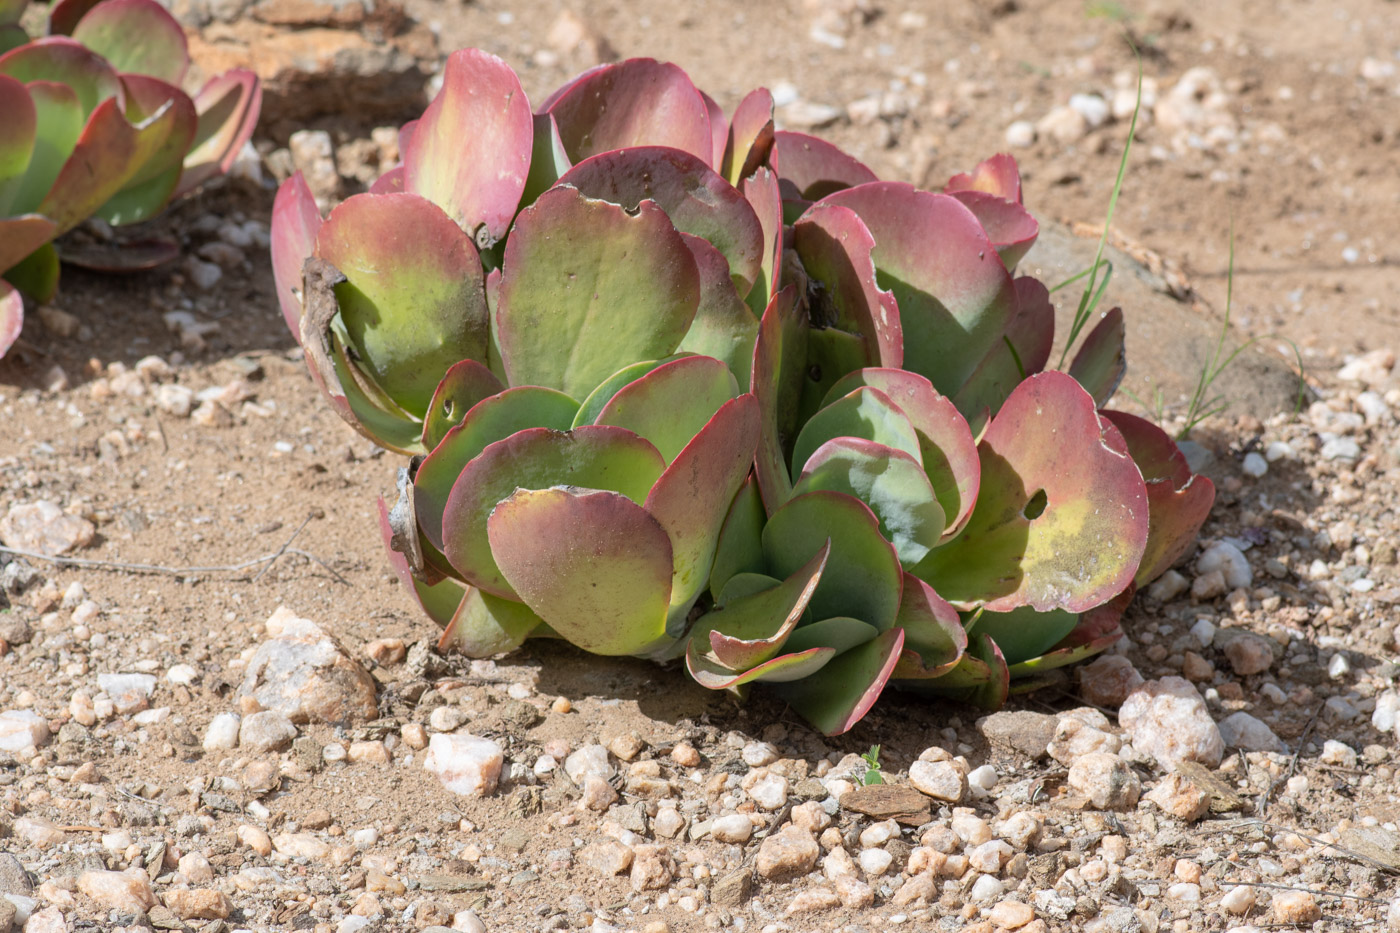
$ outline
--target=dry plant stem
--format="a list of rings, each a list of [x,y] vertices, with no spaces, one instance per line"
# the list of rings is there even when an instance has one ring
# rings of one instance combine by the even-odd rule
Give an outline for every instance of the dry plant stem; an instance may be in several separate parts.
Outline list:
[[[1331,849],[1388,873],[1395,874],[1397,869],[1393,866],[1372,858],[1362,853],[1333,842],[1327,841],[1294,828],[1271,823],[1261,819],[1247,819],[1223,828],[1236,829],[1251,825],[1275,832],[1290,832],[1309,842]]]
[[[1297,749],[1290,763],[1289,769],[1283,777],[1269,785],[1261,795],[1257,808],[1261,814],[1266,813],[1273,791],[1279,784],[1286,783],[1294,774],[1303,748],[1306,744],[1317,721],[1324,707],[1320,704],[1308,721],[1297,743]]]
[[[94,560],[56,556],[0,545],[0,552],[31,559],[44,561],[63,566],[83,567],[93,569],[184,576],[200,573],[233,573],[247,570],[262,564],[267,564],[250,582],[257,582],[276,560],[286,554],[299,555],[317,564],[328,572],[339,582],[348,586],[353,585],[339,573],[314,554],[304,550],[290,547],[291,543],[310,520],[310,515],[277,551],[235,564],[206,566],[176,567],[149,564]]]

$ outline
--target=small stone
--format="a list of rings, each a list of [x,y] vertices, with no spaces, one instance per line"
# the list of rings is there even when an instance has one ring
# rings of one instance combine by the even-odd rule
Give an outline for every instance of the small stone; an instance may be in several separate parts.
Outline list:
[[[81,326],[81,320],[76,316],[52,305],[42,304],[37,309],[39,320],[47,331],[61,338],[72,338],[77,334]]]
[[[9,547],[39,552],[51,556],[61,555],[90,544],[96,532],[95,526],[85,519],[65,512],[57,505],[47,500],[40,500],[33,503],[13,505],[0,523],[0,542]]]
[[[166,906],[182,920],[223,920],[229,917],[233,906],[228,897],[220,890],[207,889],[175,889],[167,891],[163,898]]]
[[[1137,750],[1155,758],[1164,770],[1173,771],[1178,762],[1185,760],[1196,761],[1213,768],[1219,765],[1225,747],[1220,732],[1210,715],[1204,699],[1194,685],[1181,677],[1169,677],[1145,682],[1126,699],[1119,712],[1119,722]]]
[[[781,775],[771,772],[762,772],[760,776],[747,787],[748,794],[761,808],[771,811],[775,811],[782,808],[786,802],[789,791],[789,781]]]
[[[911,784],[922,793],[937,800],[955,804],[960,803],[968,789],[968,779],[962,767],[951,761],[929,762],[920,760],[912,763],[909,769],[909,779]]]
[[[250,715],[243,719],[239,731],[239,745],[254,755],[272,751],[279,751],[289,747],[297,735],[296,726],[282,713],[270,710],[264,710]]]
[[[12,828],[15,836],[38,848],[47,848],[64,842],[67,836],[57,824],[38,817],[24,816],[14,820]]]
[[[873,848],[862,849],[857,859],[858,863],[867,876],[874,877],[884,874],[891,866],[893,859],[892,855],[883,849]]]
[[[582,794],[580,800],[580,805],[588,810],[601,811],[607,810],[620,797],[609,781],[596,774],[590,773],[585,775],[582,784]]]
[[[1263,751],[1285,753],[1289,750],[1267,724],[1247,712],[1239,711],[1227,717],[1219,723],[1219,732],[1225,745],[1229,747],[1240,748],[1246,751]]]
[[[416,751],[427,747],[429,739],[427,731],[420,723],[406,723],[400,730],[400,737],[405,745],[409,748]]]
[[[666,838],[675,838],[686,827],[686,819],[673,807],[662,807],[652,821],[652,829],[659,836]]]
[[[817,887],[798,894],[791,900],[785,910],[785,916],[790,916],[827,910],[840,906],[840,899],[834,890],[828,887]]]
[[[456,794],[479,797],[493,793],[497,786],[504,762],[503,750],[494,741],[468,734],[446,734],[440,733],[432,736],[424,762],[425,769],[434,774],[448,791]]]
[[[753,831],[753,823],[746,814],[731,814],[716,818],[711,825],[711,837],[719,842],[742,845],[748,841]]]
[[[1238,632],[1225,643],[1223,651],[1233,670],[1238,676],[1247,676],[1265,672],[1271,668],[1275,660],[1274,650],[1269,639],[1251,632]]]
[[[1034,125],[1038,134],[1049,138],[1063,145],[1070,145],[1082,139],[1090,130],[1089,123],[1082,114],[1068,106],[1057,106],[1050,111]]]
[[[189,417],[194,407],[194,394],[192,389],[186,386],[172,383],[160,385],[155,389],[154,396],[156,407],[167,413],[179,418]]]
[[[1191,586],[1191,596],[1193,600],[1200,602],[1212,600],[1221,596],[1228,592],[1223,572],[1218,569],[1200,573],[1193,579]]]
[[[1119,655],[1103,655],[1090,663],[1079,667],[1077,673],[1081,697],[1085,702],[1101,707],[1118,708],[1131,692],[1144,682],[1144,678],[1126,657]]]
[[[1042,827],[1040,818],[1034,813],[1023,811],[1013,814],[993,828],[996,836],[1006,841],[1016,849],[1026,849],[1040,838]]]
[[[682,742],[677,744],[672,750],[670,756],[673,762],[681,767],[690,768],[698,767],[701,763],[701,757],[694,747],[687,743]]]
[[[633,891],[658,890],[666,888],[674,880],[676,865],[666,845],[645,844],[633,847],[634,856],[630,874],[630,880]]]
[[[98,674],[98,684],[101,690],[111,698],[118,713],[126,715],[145,709],[156,685],[156,679],[153,675],[138,673],[123,673],[119,674]]]
[[[566,757],[564,764],[565,774],[576,784],[582,784],[585,775],[592,774],[609,780],[615,773],[608,756],[608,751],[604,746],[597,744],[589,744],[581,747]]]
[[[34,888],[33,883],[20,860],[15,856],[7,852],[0,852],[0,895],[8,894],[27,897],[33,894]]]
[[[366,643],[363,650],[365,655],[380,666],[392,666],[403,662],[407,655],[407,648],[404,641],[399,638],[379,638]]]
[[[818,834],[832,825],[832,816],[826,812],[821,803],[815,800],[809,800],[792,808],[791,817],[793,824],[814,834]]]
[[[1217,570],[1222,573],[1226,586],[1231,590],[1252,586],[1252,570],[1244,553],[1236,545],[1223,541],[1217,541],[1205,549],[1197,559],[1194,566],[1197,573],[1202,574]]]
[[[1129,810],[1135,807],[1141,794],[1141,782],[1128,764],[1116,756],[1104,753],[1091,753],[1076,760],[1069,770],[1068,781],[1069,785],[1087,797],[1092,805],[1098,809]]]
[[[1312,893],[1305,891],[1279,891],[1272,896],[1272,911],[1275,922],[1288,925],[1303,924],[1311,924],[1321,919],[1322,912]]]
[[[622,761],[632,761],[646,747],[644,742],[636,732],[629,732],[613,737],[607,744],[608,751]]]
[[[279,854],[288,858],[304,858],[310,860],[324,860],[330,853],[330,846],[316,834],[307,832],[282,833],[272,839],[273,846]]]
[[[967,778],[970,789],[978,796],[987,796],[995,786],[1000,777],[994,766],[990,765],[983,765],[969,772]]]
[[[760,847],[756,862],[758,873],[767,880],[778,882],[790,880],[812,872],[820,855],[820,848],[812,833],[789,824],[779,832],[766,838]]]
[[[1208,683],[1212,681],[1216,672],[1213,664],[1200,655],[1193,651],[1186,651],[1183,656],[1181,671],[1184,678],[1194,683]]]
[[[238,713],[226,712],[215,715],[206,731],[203,741],[203,748],[207,751],[224,750],[237,748],[242,718]]]
[[[1263,477],[1268,471],[1268,462],[1264,456],[1252,450],[1244,458],[1241,469],[1248,476],[1255,478]]]
[[[30,915],[23,928],[24,933],[65,933],[69,928],[62,912],[58,907],[54,906],[37,911]]]
[[[874,890],[870,885],[855,878],[841,878],[834,881],[832,885],[837,894],[842,906],[849,910],[856,910],[869,907],[874,903]]]
[[[208,860],[201,854],[197,852],[190,852],[181,856],[178,862],[178,870],[188,884],[195,885],[206,885],[212,883],[214,879],[214,873]]]
[[[1151,599],[1163,603],[1169,602],[1175,599],[1187,590],[1189,583],[1183,575],[1175,570],[1169,569],[1164,573],[1148,587],[1147,594]]]
[[[634,854],[632,848],[615,839],[605,838],[584,846],[578,853],[578,862],[606,877],[611,877],[629,870],[633,864]]]
[[[271,837],[260,828],[245,824],[237,828],[236,836],[240,842],[261,856],[265,857],[271,854],[273,847]]]
[[[978,720],[977,727],[984,737],[993,745],[1008,749],[1032,758],[1040,758],[1046,755],[1048,745],[1054,734],[1057,722],[1055,716],[1029,711],[1000,711]]]
[[[993,907],[989,913],[988,918],[995,927],[1004,930],[1017,930],[1025,926],[1035,919],[1034,909],[1029,905],[1021,902],[1008,900],[1000,902]]]
[[[0,713],[0,752],[9,752],[30,758],[40,748],[48,744],[51,738],[51,732],[47,720],[30,710],[10,710]]]
[[[1256,894],[1251,886],[1240,885],[1229,889],[1222,897],[1220,903],[1221,908],[1228,913],[1239,916],[1249,913],[1254,908],[1256,901]]]
[[[891,899],[891,903],[897,907],[906,907],[917,904],[927,904],[936,898],[935,883],[932,873],[926,872],[908,877],[895,892]]]
[[[1005,140],[1007,145],[1012,148],[1027,148],[1035,143],[1037,136],[1035,124],[1025,120],[1017,120],[1008,125],[1005,132]]]
[[[731,910],[741,907],[751,898],[753,890],[753,881],[749,870],[743,869],[725,876],[715,883],[711,890],[711,902],[717,907]]]
[[[145,870],[134,868],[124,872],[108,871],[86,871],[79,875],[77,882],[78,890],[104,908],[143,915],[157,903]]]
[[[769,742],[750,742],[744,746],[741,752],[741,758],[748,765],[755,768],[767,766],[780,758],[777,749]]]
[[[1081,93],[1072,95],[1069,101],[1069,107],[1082,115],[1090,128],[1096,128],[1104,124],[1110,117],[1110,104],[1097,94],[1085,94]]]
[[[1070,766],[1082,756],[1095,753],[1115,754],[1122,748],[1122,739],[1117,735],[1107,731],[1108,720],[1096,710],[1082,709],[1063,715],[1059,718],[1055,736],[1048,748],[1051,757],[1063,765]]]
[[[1178,773],[1173,772],[1157,783],[1145,796],[1149,800],[1165,812],[1186,822],[1193,822],[1205,816],[1210,810],[1210,794]]]
[[[454,731],[467,721],[467,715],[461,708],[454,706],[439,706],[430,711],[428,727],[437,732],[450,732]]]
[[[985,903],[1002,897],[1005,892],[1005,884],[993,876],[984,874],[976,879],[970,893],[971,900],[976,903]]]
[[[1319,759],[1322,763],[1344,768],[1355,768],[1358,764],[1358,754],[1354,749],[1342,742],[1330,739],[1325,741]]]
[[[375,693],[375,681],[363,667],[351,659],[335,640],[316,623],[297,616],[283,605],[266,622],[267,640],[260,645],[248,665],[239,695],[254,697],[263,709],[276,711],[296,723],[321,722],[339,724],[356,719],[372,719],[378,715]]]
[[[382,741],[353,741],[347,750],[347,760],[352,763],[362,763],[380,765],[387,765],[391,760],[390,752]]]

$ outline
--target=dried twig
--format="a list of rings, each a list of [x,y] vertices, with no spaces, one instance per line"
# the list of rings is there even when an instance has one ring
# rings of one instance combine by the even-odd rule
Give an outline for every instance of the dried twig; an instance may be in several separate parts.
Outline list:
[[[1317,720],[1325,706],[1320,704],[1309,719],[1298,741],[1296,750],[1293,756],[1288,769],[1284,776],[1268,785],[1262,793],[1256,806],[1256,810],[1261,814],[1265,814],[1274,790],[1281,784],[1285,784],[1295,774],[1297,765],[1303,749],[1306,745]]]
[[[309,522],[313,516],[313,513],[309,513],[303,521],[292,534],[253,579],[251,582],[256,583],[275,563],[287,550],[287,549]]]
[[[339,583],[350,586],[350,582],[317,556],[307,551],[289,546],[309,520],[310,516],[277,551],[235,564],[223,565],[177,567],[151,564],[98,560],[47,555],[43,553],[0,545],[0,552],[30,559],[44,561],[58,565],[101,570],[109,570],[188,577],[196,574],[215,573],[235,573],[245,571],[262,564],[268,565],[251,581],[256,582],[277,559],[286,554],[292,554],[304,557],[320,566],[332,575]]]

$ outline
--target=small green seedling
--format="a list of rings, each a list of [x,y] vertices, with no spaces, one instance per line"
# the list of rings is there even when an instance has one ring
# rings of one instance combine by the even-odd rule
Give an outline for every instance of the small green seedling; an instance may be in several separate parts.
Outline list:
[[[880,750],[880,745],[873,745],[868,752],[861,755],[867,766],[866,770],[862,778],[862,783],[866,786],[884,784],[879,758]]]

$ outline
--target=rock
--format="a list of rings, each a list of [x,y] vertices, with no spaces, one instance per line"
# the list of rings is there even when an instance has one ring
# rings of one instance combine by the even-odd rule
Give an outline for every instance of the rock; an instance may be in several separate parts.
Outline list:
[[[1128,658],[1120,655],[1103,655],[1088,664],[1079,667],[1077,673],[1081,698],[1086,702],[1100,707],[1117,708],[1137,686],[1143,683],[1144,679]]]
[[[879,819],[893,819],[908,825],[919,825],[929,819],[931,814],[929,799],[917,790],[906,785],[890,784],[878,784],[861,786],[842,794],[839,799],[841,807]]]
[[[167,891],[164,895],[164,904],[182,920],[226,920],[232,911],[232,903],[224,893],[218,890],[205,888],[206,889],[176,889]]]
[[[597,811],[602,811],[606,810],[619,799],[618,792],[609,781],[595,774],[586,774],[583,780],[580,805],[586,809]]]
[[[1157,783],[1145,796],[1165,812],[1186,822],[1194,822],[1209,813],[1211,799],[1210,794],[1180,774],[1173,772]]]
[[[1097,94],[1072,94],[1068,106],[1083,116],[1090,129],[1096,128],[1104,124],[1110,118],[1110,104]]]
[[[996,928],[1004,930],[1017,930],[1032,922],[1035,918],[1034,909],[1029,905],[1021,902],[1008,900],[1000,902],[993,907],[989,913],[988,918]]]
[[[632,848],[615,839],[606,838],[586,845],[579,851],[577,858],[580,863],[606,877],[611,877],[629,870],[633,864],[634,854]]]
[[[590,744],[582,746],[567,756],[564,763],[565,774],[576,784],[582,785],[585,775],[592,774],[609,780],[616,774],[609,760],[608,750],[601,744]]]
[[[981,875],[973,884],[970,894],[970,899],[975,903],[984,903],[998,899],[1005,893],[1006,887],[1004,883],[992,875]]]
[[[840,906],[840,898],[833,889],[826,887],[817,887],[798,894],[791,900],[785,910],[784,915],[790,917],[796,915],[827,910]]]
[[[102,907],[128,913],[144,914],[157,903],[145,870],[134,868],[123,872],[109,871],[85,871],[77,879],[77,889]]]
[[[279,855],[289,858],[304,858],[310,860],[323,860],[330,854],[330,845],[315,834],[308,832],[297,832],[295,833],[283,833],[272,838],[272,843]]]
[[[718,842],[742,845],[748,841],[753,831],[753,823],[746,814],[731,814],[717,818],[712,822],[710,836]]]
[[[1070,145],[1082,139],[1090,130],[1089,123],[1082,114],[1068,106],[1057,106],[1050,111],[1035,124],[1035,129],[1040,136],[1048,137],[1061,145]]]
[[[1135,807],[1141,794],[1141,782],[1128,764],[1115,755],[1103,753],[1090,753],[1077,759],[1070,768],[1068,778],[1069,785],[1087,797],[1093,806],[1099,809],[1129,810]]]
[[[977,728],[991,744],[1034,758],[1045,757],[1049,743],[1053,737],[1057,722],[1055,716],[1029,711],[1000,711],[978,720]]]
[[[457,794],[480,797],[495,792],[504,762],[503,750],[493,741],[468,734],[440,734],[432,735],[423,766],[436,776],[446,789]]]
[[[1218,570],[1212,570],[1197,575],[1193,580],[1191,586],[1191,596],[1193,600],[1200,602],[1212,600],[1226,594],[1228,590],[1222,571]]]
[[[710,899],[714,906],[732,910],[743,906],[752,896],[754,884],[750,872],[745,869],[728,874],[715,883],[711,890]]]
[[[1226,747],[1234,747],[1249,751],[1263,751],[1285,753],[1289,750],[1267,724],[1247,712],[1239,711],[1227,717],[1218,724],[1219,733]]]
[[[118,713],[126,715],[146,709],[156,684],[156,679],[153,675],[138,673],[121,673],[117,674],[98,674],[98,687],[111,698]]]
[[[57,907],[48,907],[32,914],[25,923],[23,929],[25,933],[66,933],[68,926],[61,910]]]
[[[337,724],[376,717],[375,682],[368,672],[348,655],[333,638],[314,622],[298,617],[286,607],[279,607],[267,621],[266,628],[269,639],[260,645],[248,665],[239,695],[254,697],[264,709],[277,711],[295,723],[322,722]]]
[[[0,852],[0,895],[9,894],[28,897],[32,895],[34,890],[33,883],[27,872],[18,858],[7,852]]]
[[[1068,714],[1060,716],[1055,735],[1048,748],[1050,757],[1068,767],[1085,755],[1098,753],[1116,754],[1122,746],[1122,739],[1117,735],[1106,731],[1108,720],[1095,710],[1088,710],[1087,713],[1095,714],[1104,728],[1100,728],[1090,717]]]
[[[186,883],[193,885],[207,885],[213,882],[214,878],[213,870],[208,860],[201,854],[197,852],[190,852],[181,856],[178,862],[178,869]]]
[[[811,130],[823,128],[835,123],[843,116],[843,110],[839,107],[802,100],[797,100],[783,108],[783,122],[787,128],[799,130]]]
[[[920,792],[937,800],[954,804],[960,803],[968,790],[968,779],[962,767],[951,761],[930,762],[921,760],[911,763],[909,770],[909,781]]]
[[[1342,381],[1371,386],[1382,386],[1388,381],[1397,359],[1395,352],[1384,348],[1365,353],[1349,361],[1337,371],[1337,378]]]
[[[10,710],[0,713],[0,752],[7,752],[26,757],[32,757],[36,750],[50,743],[51,733],[47,720],[30,710]]]
[[[893,859],[892,855],[883,849],[875,848],[862,849],[857,859],[862,871],[870,878],[884,874],[891,866]]]
[[[781,809],[786,802],[789,790],[789,781],[781,775],[764,770],[752,772],[750,777],[757,777],[750,782],[746,779],[745,788],[750,797],[763,809],[770,811]]]
[[[749,742],[741,749],[741,759],[749,766],[755,768],[764,767],[773,763],[780,757],[778,751],[770,742]]]
[[[1330,739],[1324,742],[1322,752],[1319,758],[1320,762],[1344,768],[1356,768],[1358,764],[1358,755],[1356,751],[1345,743]]]
[[[232,749],[237,747],[242,718],[238,713],[226,712],[215,715],[207,729],[202,743],[205,750],[210,751]]]
[[[897,907],[906,907],[917,904],[926,904],[936,898],[935,882],[932,873],[926,872],[909,876],[895,892],[891,899],[892,904]]]
[[[1194,564],[1197,574],[1204,574],[1219,570],[1222,575],[1226,586],[1230,590],[1251,587],[1253,578],[1251,567],[1245,554],[1235,545],[1224,541],[1218,541],[1213,543],[1200,554]]]
[[[760,847],[756,862],[757,870],[760,876],[768,880],[778,882],[790,880],[806,875],[812,871],[820,855],[820,848],[811,833],[789,824],[779,832],[766,838]]]
[[[4,897],[0,897],[0,933],[12,933],[19,925],[17,919],[19,910],[15,903]]]
[[[666,888],[674,879],[676,865],[667,846],[652,844],[636,845],[633,850],[634,855],[630,875],[631,885],[634,891],[657,890]]]
[[[1024,120],[1020,120],[1010,123],[1005,132],[1005,141],[1008,146],[1014,148],[1027,148],[1035,143],[1037,136],[1035,124]]]
[[[870,885],[855,878],[841,878],[833,882],[833,887],[837,894],[842,906],[849,910],[857,910],[871,906],[874,901],[874,890]]]
[[[1272,911],[1275,922],[1287,925],[1310,924],[1322,919],[1322,912],[1313,894],[1306,891],[1278,891],[1272,896]]]
[[[95,526],[85,519],[65,512],[55,504],[47,500],[39,500],[33,503],[13,505],[0,523],[0,543],[12,548],[37,552],[51,556],[61,555],[90,544],[96,532]]]
[[[1189,584],[1185,577],[1174,569],[1169,569],[1160,576],[1148,587],[1147,592],[1148,597],[1159,602],[1165,603],[1173,600],[1188,589]]]
[[[1223,651],[1233,670],[1237,675],[1246,676],[1265,672],[1271,668],[1275,660],[1274,646],[1271,640],[1251,632],[1235,630],[1218,630],[1215,640],[1218,646],[1223,643]]]
[[[365,655],[380,666],[392,666],[403,662],[407,655],[407,648],[403,640],[399,638],[379,638],[366,643],[363,650]]]
[[[1154,757],[1164,770],[1170,771],[1182,760],[1196,761],[1209,767],[1218,767],[1225,748],[1219,730],[1210,715],[1205,702],[1194,685],[1180,677],[1169,676],[1158,680],[1145,682],[1126,699],[1119,712],[1119,724],[1127,732],[1135,749]]]
[[[66,841],[66,834],[57,824],[38,817],[24,816],[14,820],[12,828],[14,836],[41,849],[60,844]]]
[[[246,846],[261,856],[265,857],[271,854],[273,846],[270,836],[260,828],[245,824],[239,827],[236,832],[237,839]]]
[[[253,754],[260,754],[271,751],[279,751],[290,746],[297,735],[297,729],[288,717],[279,712],[271,710],[264,710],[250,715],[243,719],[239,728],[239,743],[244,749]]]

